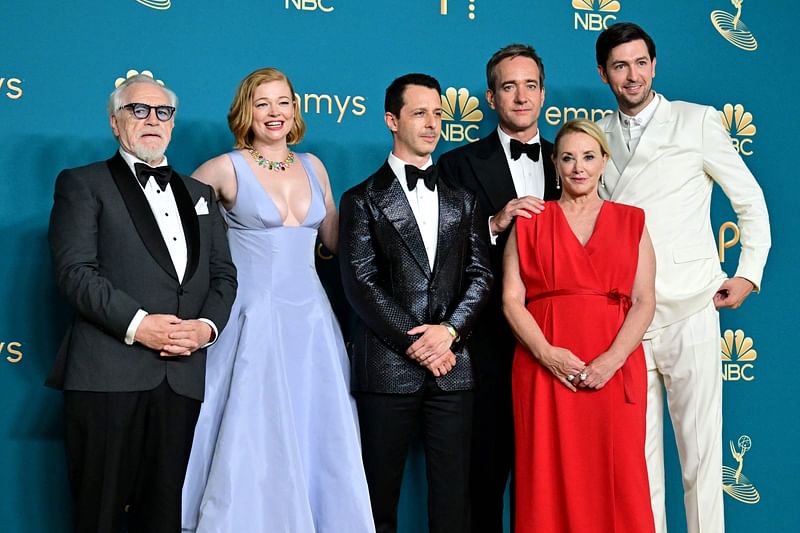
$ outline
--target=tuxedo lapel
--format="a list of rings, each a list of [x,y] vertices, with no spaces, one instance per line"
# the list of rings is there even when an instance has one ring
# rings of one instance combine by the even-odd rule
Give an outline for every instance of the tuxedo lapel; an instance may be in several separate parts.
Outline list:
[[[643,133],[634,152],[630,157],[613,191],[614,197],[619,197],[627,186],[651,164],[656,160],[656,155],[667,135],[672,120],[670,103],[662,97],[652,118]],[[618,119],[616,127],[620,128]]]
[[[180,216],[186,242],[187,246],[187,264],[185,273],[182,279],[184,283],[191,278],[196,270],[199,262],[200,235],[198,217],[195,211],[191,196],[187,189],[183,179],[179,176],[177,172],[173,171],[170,183]]]
[[[434,273],[438,273],[443,267],[448,254],[448,250],[452,242],[453,238],[458,238],[458,229],[463,217],[463,205],[459,202],[454,190],[449,187],[442,179],[437,183],[439,214],[436,256],[434,266]]]
[[[114,180],[119,190],[125,205],[140,237],[153,258],[164,270],[177,280],[178,276],[168,250],[146,197],[137,180],[121,155],[118,153],[107,161],[107,165]],[[182,212],[180,218],[184,218]]]
[[[372,201],[383,213],[398,233],[406,246],[426,276],[430,278],[431,272],[425,246],[414,215],[409,204],[406,196],[389,165],[385,163],[374,176],[372,186],[369,190],[369,195]]]
[[[476,179],[484,190],[492,205],[493,210],[491,214],[499,212],[510,200],[517,197],[517,193],[504,151],[500,142],[499,135],[495,129],[468,157]]]
[[[560,190],[556,187],[555,168],[552,162],[553,144],[540,138],[541,149],[542,165],[544,173],[544,196],[543,200],[556,200],[560,198]]]
[[[610,194],[614,194],[615,190],[620,179],[625,170],[630,158],[630,152],[624,140],[619,119],[618,112],[614,112],[606,123],[605,132],[608,141],[611,154],[611,164],[617,172],[611,172],[608,167],[604,177],[605,186]]]

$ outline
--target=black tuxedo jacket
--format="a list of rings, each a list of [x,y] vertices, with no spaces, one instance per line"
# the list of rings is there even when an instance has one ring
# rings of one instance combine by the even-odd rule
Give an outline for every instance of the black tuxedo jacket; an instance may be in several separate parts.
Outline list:
[[[77,313],[63,341],[47,383],[51,386],[71,390],[109,392],[151,390],[165,379],[176,393],[199,400],[204,398],[205,350],[199,350],[190,356],[162,358],[157,352],[137,343],[131,346],[124,343],[127,328],[139,308],[151,313],[169,313],[185,319],[208,318],[221,331],[227,321],[237,288],[236,271],[231,259],[224,228],[213,190],[207,185],[173,172],[171,183],[187,243],[187,267],[180,283],[164,241],[143,191],[121,155],[117,154],[109,160],[61,172],[56,180],[54,202],[50,218],[49,239],[57,284]],[[208,215],[197,215],[195,205],[203,197],[208,207]]]
[[[508,163],[498,134],[495,129],[490,135],[474,143],[464,145],[441,155],[437,163],[442,173],[453,183],[466,188],[476,195],[480,209],[487,217],[483,222],[483,231],[488,231],[488,216],[496,214],[511,200],[517,197]],[[511,231],[507,231],[497,237],[496,244],[489,248],[491,267],[497,281],[491,295],[489,303],[474,339],[474,348],[478,355],[477,362],[480,372],[493,372],[500,367],[499,372],[509,372],[513,353],[514,339],[502,313],[502,270],[503,252]],[[541,151],[545,181],[544,200],[555,200],[560,198],[560,189],[556,188],[555,170],[552,161],[553,144],[541,138]]]
[[[385,393],[413,393],[422,387],[427,370],[407,357],[405,352],[416,338],[406,335],[407,331],[421,324],[437,324],[448,320],[464,339],[468,337],[488,296],[493,278],[487,258],[487,234],[483,217],[477,213],[476,200],[472,194],[440,180],[438,185],[439,229],[436,256],[432,272],[417,223],[403,190],[389,165],[385,163],[375,174],[343,195],[340,210],[340,263],[344,290],[358,318],[352,344],[352,387],[354,391]],[[457,359],[456,367],[436,381],[443,390],[469,390],[474,383],[469,353],[462,341],[452,347]]]

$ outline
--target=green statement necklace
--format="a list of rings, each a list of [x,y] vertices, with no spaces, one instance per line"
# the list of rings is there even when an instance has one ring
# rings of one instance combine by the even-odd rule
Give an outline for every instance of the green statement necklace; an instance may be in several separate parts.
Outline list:
[[[295,154],[290,150],[287,157],[284,161],[274,161],[266,159],[257,149],[251,147],[248,151],[254,159],[258,165],[272,171],[286,171],[295,161]]]

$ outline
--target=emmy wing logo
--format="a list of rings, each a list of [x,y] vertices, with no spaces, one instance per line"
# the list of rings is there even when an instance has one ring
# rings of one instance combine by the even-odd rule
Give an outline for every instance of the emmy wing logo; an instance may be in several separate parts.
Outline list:
[[[733,105],[727,102],[720,113],[725,128],[729,131],[733,145],[740,154],[747,156],[752,155],[753,151],[749,147],[752,143],[752,137],[755,136],[757,129],[753,121],[752,113],[745,111],[743,104],[737,104]]]
[[[743,330],[739,329],[735,331],[728,329],[724,333],[721,339],[721,356],[723,367],[723,381],[752,381],[756,378],[753,374],[754,366],[753,362],[757,359],[757,352],[753,347],[754,344],[752,338],[746,336]]]
[[[737,440],[738,448],[733,442],[729,440],[731,453],[738,464],[736,469],[723,465],[722,480],[723,490],[734,499],[743,503],[750,504],[757,504],[760,500],[760,495],[758,491],[746,476],[742,473],[744,464],[744,457],[746,453],[752,446],[752,442],[750,436],[743,435]]]
[[[729,42],[739,48],[746,51],[755,51],[758,46],[756,39],[741,19],[741,15],[743,0],[731,0],[732,4],[737,10],[735,15],[721,10],[715,10],[711,12],[710,17],[712,23],[719,33]]]
[[[139,3],[153,9],[160,10],[168,10],[171,6],[171,0],[135,0]]]
[[[457,89],[449,86],[441,97],[443,110],[443,125],[441,135],[442,139],[449,142],[459,142],[463,141],[474,142],[478,140],[477,131],[479,127],[477,123],[483,119],[483,113],[479,108],[479,102],[476,96],[470,96],[468,89],[464,88]]]
[[[576,11],[574,14],[574,30],[582,29],[589,31],[601,31],[607,28],[609,24],[613,24],[616,20],[616,16],[610,13],[618,13],[622,7],[618,0],[572,0],[571,5]]]

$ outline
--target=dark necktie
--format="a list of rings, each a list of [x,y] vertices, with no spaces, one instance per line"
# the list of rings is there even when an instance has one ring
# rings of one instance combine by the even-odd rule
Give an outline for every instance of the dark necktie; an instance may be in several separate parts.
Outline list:
[[[424,181],[425,185],[430,191],[434,191],[435,189],[438,177],[438,173],[436,167],[432,165],[426,169],[422,170],[412,165],[405,165],[406,179],[409,190],[412,191],[416,188],[417,182],[421,179]]]
[[[540,149],[540,144],[538,143],[529,144],[523,143],[515,139],[510,139],[510,152],[513,160],[518,160],[524,152],[530,159],[535,162],[539,161]]]
[[[135,163],[136,176],[143,188],[151,176],[155,179],[162,192],[166,189],[167,184],[169,183],[172,171],[170,166],[151,167],[142,163]]]

